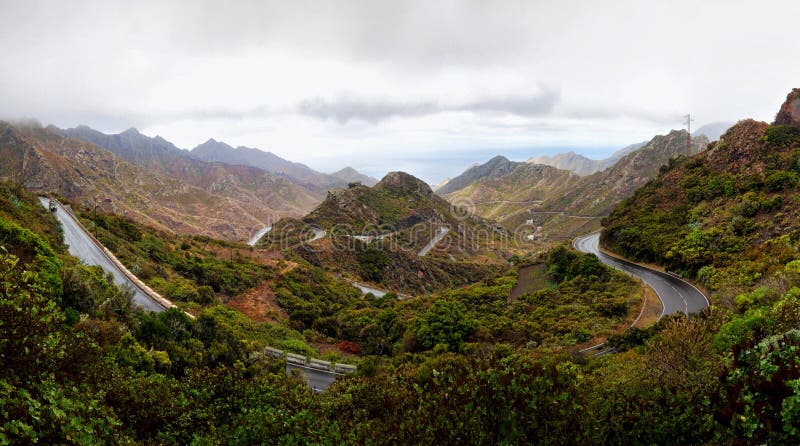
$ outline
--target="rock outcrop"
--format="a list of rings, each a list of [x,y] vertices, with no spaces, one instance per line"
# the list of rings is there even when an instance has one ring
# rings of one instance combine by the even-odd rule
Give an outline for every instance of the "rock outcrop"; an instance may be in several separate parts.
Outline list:
[[[431,197],[433,192],[429,185],[423,181],[407,173],[397,171],[388,173],[381,181],[376,184],[376,189],[388,189],[407,194],[414,194],[425,197]]]
[[[800,126],[800,88],[794,88],[787,96],[786,100],[781,107],[776,117],[774,124],[777,125],[785,125]]]

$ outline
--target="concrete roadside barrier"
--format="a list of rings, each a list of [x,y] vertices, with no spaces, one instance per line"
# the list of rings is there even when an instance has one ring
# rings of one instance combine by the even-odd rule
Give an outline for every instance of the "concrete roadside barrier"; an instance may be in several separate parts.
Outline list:
[[[334,372],[343,374],[352,373],[356,371],[357,369],[355,365],[337,363],[334,368]]]
[[[325,361],[317,359],[311,359],[309,362],[309,367],[317,370],[330,371],[331,369],[331,364],[329,361]]]
[[[293,364],[296,365],[307,366],[307,358],[304,356],[296,354],[290,353],[286,353],[286,359],[287,363]]]

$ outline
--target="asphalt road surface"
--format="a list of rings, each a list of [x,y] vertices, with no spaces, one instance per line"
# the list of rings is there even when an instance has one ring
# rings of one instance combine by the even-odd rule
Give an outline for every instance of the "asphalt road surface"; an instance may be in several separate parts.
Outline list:
[[[360,290],[363,294],[372,293],[375,297],[379,298],[385,296],[388,292],[381,290],[364,285],[357,282],[351,282],[352,285]]]
[[[248,241],[248,245],[251,246],[255,246],[256,243],[266,234],[272,229],[272,226],[268,226],[260,230]]]
[[[330,372],[325,372],[316,370],[309,367],[304,367],[287,363],[286,368],[287,375],[293,369],[299,370],[307,379],[307,381],[312,390],[319,392],[327,389],[336,379],[336,375]]]
[[[688,314],[697,313],[708,307],[709,303],[705,296],[694,286],[674,276],[604,254],[599,248],[600,232],[588,235],[576,238],[573,243],[574,247],[581,252],[595,254],[602,263],[641,279],[656,292],[663,304],[662,316],[680,312]]]
[[[106,271],[111,273],[114,281],[117,285],[126,286],[134,291],[134,304],[149,311],[163,311],[164,307],[159,303],[153,300],[141,290],[122,273],[94,243],[67,211],[59,204],[55,215],[63,227],[64,240],[68,247],[69,253],[80,259],[87,265],[99,265]],[[302,367],[288,364],[286,368],[287,373],[292,369],[299,369],[307,378],[309,386],[316,391],[326,390],[335,380],[337,375],[330,372],[319,371],[308,367]],[[49,199],[40,197],[41,204],[47,209],[49,203]]]
[[[134,293],[134,304],[148,311],[164,311],[164,306],[152,299],[125,276],[93,242],[73,218],[59,203],[55,215],[63,229],[64,239],[70,253],[88,265],[99,265],[106,271],[112,274],[114,282],[118,285],[131,289]],[[49,199],[40,197],[43,207],[48,208]]]
[[[449,231],[449,228],[443,226],[438,229],[436,234],[432,240],[424,247],[418,253],[418,257],[423,257],[438,243],[439,243]]]

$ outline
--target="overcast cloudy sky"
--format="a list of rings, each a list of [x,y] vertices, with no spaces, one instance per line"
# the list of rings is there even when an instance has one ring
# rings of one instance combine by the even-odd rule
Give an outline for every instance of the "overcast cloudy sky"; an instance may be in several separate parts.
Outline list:
[[[63,127],[85,124],[109,133],[135,127],[152,136],[159,135],[187,149],[212,137],[229,143],[261,148],[327,172],[348,165],[379,177],[389,170],[406,170],[432,182],[455,175],[473,163],[501,153],[515,159],[570,149],[595,157],[681,126],[682,114],[692,112],[696,125],[752,117],[770,122],[789,89],[800,86],[800,1],[488,1],[186,1],[0,1],[0,116],[6,119],[30,117]]]

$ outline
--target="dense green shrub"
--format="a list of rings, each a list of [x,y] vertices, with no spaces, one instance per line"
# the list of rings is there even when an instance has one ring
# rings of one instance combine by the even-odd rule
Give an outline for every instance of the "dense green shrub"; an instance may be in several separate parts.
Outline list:
[[[358,250],[357,259],[361,276],[364,280],[376,282],[380,282],[383,277],[385,268],[389,265],[389,259],[383,250],[373,246],[368,246],[367,248]]]
[[[769,146],[775,148],[784,148],[797,145],[800,145],[800,128],[794,126],[782,125],[774,125],[767,128],[765,132],[764,139]]]
[[[415,331],[416,337],[424,348],[429,349],[440,344],[446,346],[449,351],[459,352],[462,344],[473,334],[478,322],[469,318],[466,313],[466,306],[457,302],[441,299],[435,301],[430,309],[419,318]]]
[[[797,174],[793,172],[779,170],[768,173],[765,182],[766,191],[775,192],[794,187],[797,184],[798,180]]]

